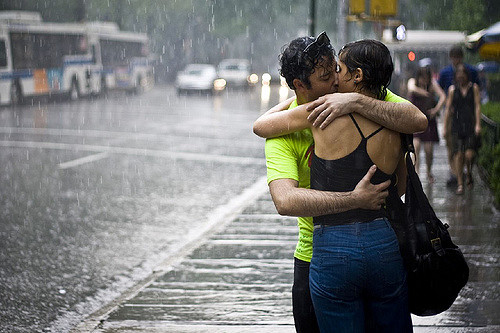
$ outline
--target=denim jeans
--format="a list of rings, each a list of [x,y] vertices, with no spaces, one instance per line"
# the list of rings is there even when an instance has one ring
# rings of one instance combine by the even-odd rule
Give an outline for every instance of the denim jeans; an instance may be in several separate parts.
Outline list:
[[[333,226],[315,226],[313,241],[313,255],[310,268],[310,286],[313,303],[321,332],[393,332],[397,333],[412,332],[412,326],[408,303],[408,294],[406,274],[395,233],[386,219],[378,219],[370,222]]]

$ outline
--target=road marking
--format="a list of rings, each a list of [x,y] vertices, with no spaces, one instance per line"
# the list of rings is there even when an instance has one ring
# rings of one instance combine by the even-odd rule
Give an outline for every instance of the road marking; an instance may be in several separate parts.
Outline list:
[[[25,148],[47,149],[66,150],[74,151],[78,152],[82,151],[86,152],[118,154],[141,156],[165,158],[176,160],[185,160],[205,162],[213,162],[225,164],[252,165],[263,165],[265,159],[261,158],[245,157],[222,155],[218,155],[199,153],[178,152],[137,148],[116,147],[95,145],[71,144],[62,143],[44,142],[18,141],[0,141],[0,146],[4,147]]]
[[[105,158],[109,156],[110,155],[106,152],[102,152],[102,153],[95,154],[80,158],[70,161],[58,164],[59,169],[66,169],[78,166],[84,164],[100,160]]]
[[[105,138],[103,139],[123,138],[137,140],[143,140],[147,141],[154,140],[161,142],[168,140],[200,140],[214,144],[224,144],[229,143],[233,146],[234,140],[233,138],[217,138],[193,135],[190,132],[185,135],[155,134],[132,132],[106,131],[95,130],[67,129],[34,128],[0,127],[0,133],[11,134],[45,135],[54,136],[67,136],[88,137]],[[262,148],[262,141],[260,140],[251,141],[238,139],[238,147],[243,148]]]

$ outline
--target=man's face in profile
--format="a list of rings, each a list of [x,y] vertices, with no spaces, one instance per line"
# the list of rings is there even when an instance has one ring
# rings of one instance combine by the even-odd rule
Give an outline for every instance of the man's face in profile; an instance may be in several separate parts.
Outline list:
[[[335,59],[329,59],[325,57],[317,64],[313,73],[309,77],[310,82],[311,86],[308,90],[308,97],[309,101],[314,100],[324,95],[337,92],[338,88],[338,76],[335,69],[336,69],[337,63]]]

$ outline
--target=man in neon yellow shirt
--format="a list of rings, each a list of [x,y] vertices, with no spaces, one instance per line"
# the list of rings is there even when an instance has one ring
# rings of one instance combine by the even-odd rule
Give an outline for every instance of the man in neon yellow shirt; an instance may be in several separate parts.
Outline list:
[[[312,255],[312,243],[313,225],[312,216],[331,214],[358,208],[378,209],[387,195],[386,189],[387,183],[375,185],[369,183],[375,169],[370,170],[353,191],[340,193],[310,190],[310,179],[309,159],[313,145],[313,137],[309,129],[266,140],[266,157],[269,188],[277,210],[282,215],[298,216],[299,238],[294,255],[294,282],[292,290],[293,312],[297,332],[319,332],[309,291],[309,265]],[[307,108],[312,110],[310,119],[318,126],[326,126],[336,117],[352,112],[356,112],[386,127],[402,133],[411,133],[425,130],[427,123],[426,117],[412,104],[388,91],[385,101],[380,101],[356,93],[344,94],[334,94],[338,86],[337,66],[334,51],[329,41],[321,40],[321,34],[317,39],[305,37],[295,39],[286,47],[280,57],[281,75],[285,77],[289,86],[296,94],[296,98],[281,103],[264,114],[254,123],[254,131],[257,135],[266,136],[266,117],[272,113],[313,101]],[[312,48],[312,54],[307,53]]]

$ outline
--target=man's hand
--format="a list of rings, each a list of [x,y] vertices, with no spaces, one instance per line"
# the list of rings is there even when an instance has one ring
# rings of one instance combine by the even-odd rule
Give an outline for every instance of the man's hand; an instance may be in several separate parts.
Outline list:
[[[334,93],[332,94],[328,94],[321,97],[312,102],[307,106],[306,110],[310,112],[308,119],[312,123],[314,127],[318,127],[322,129],[326,128],[334,119],[352,112],[352,110],[348,105],[358,100],[359,95],[355,93]]]
[[[361,181],[358,183],[352,193],[357,196],[359,205],[358,203],[359,208],[364,209],[376,210],[380,209],[385,202],[385,198],[388,196],[388,192],[387,188],[390,184],[390,179],[384,182],[376,185],[371,184],[370,180],[378,168],[374,164],[368,171]]]

